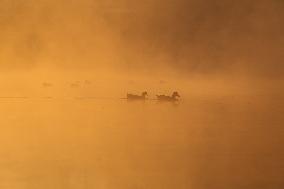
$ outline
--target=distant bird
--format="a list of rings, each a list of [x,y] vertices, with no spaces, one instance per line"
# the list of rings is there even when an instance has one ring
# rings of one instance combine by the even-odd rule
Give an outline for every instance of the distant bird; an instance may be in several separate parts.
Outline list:
[[[88,85],[92,84],[91,83],[91,81],[87,80],[85,80],[84,83]]]
[[[127,94],[127,99],[130,100],[146,100],[146,96],[148,96],[148,93],[145,91],[140,95]]]
[[[166,81],[164,80],[160,80],[159,83],[162,84],[166,84]]]
[[[128,83],[131,84],[135,84],[135,81],[131,80],[129,80]]]
[[[176,98],[181,96],[177,93],[179,92],[174,91],[176,92],[173,92],[172,96],[161,95],[157,95],[157,100],[162,101],[178,101],[178,98]]]
[[[53,86],[52,83],[44,82],[42,84],[43,87],[52,87]]]
[[[79,82],[75,83],[71,83],[70,86],[70,87],[75,88],[79,87],[80,86]]]

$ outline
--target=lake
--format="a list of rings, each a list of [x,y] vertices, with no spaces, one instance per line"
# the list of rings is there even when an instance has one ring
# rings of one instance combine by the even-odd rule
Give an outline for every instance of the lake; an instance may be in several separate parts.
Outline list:
[[[146,188],[165,189],[177,188],[182,189],[245,189],[260,188],[275,189],[284,187],[284,153],[283,149],[284,139],[283,99],[279,96],[255,95],[204,95],[184,96],[178,104],[166,103],[159,103],[155,100],[150,100],[143,102],[129,102],[125,99],[115,98],[86,98],[62,97],[44,98],[40,97],[18,98],[0,98],[0,105],[0,189],[87,189],[91,188],[102,189],[142,189]]]

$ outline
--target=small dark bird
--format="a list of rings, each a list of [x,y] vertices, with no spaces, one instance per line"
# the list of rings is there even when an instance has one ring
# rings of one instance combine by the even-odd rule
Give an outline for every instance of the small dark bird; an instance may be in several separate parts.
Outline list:
[[[72,88],[78,88],[80,85],[78,82],[76,83],[71,83],[70,86]]]
[[[42,84],[43,87],[52,87],[54,85],[52,83],[44,82]]]
[[[91,81],[87,80],[85,80],[84,83],[88,85],[92,84],[91,83]]]
[[[166,84],[166,81],[164,80],[160,80],[159,83],[162,84]]]
[[[146,91],[144,92],[140,95],[127,94],[127,99],[130,100],[146,100],[146,96],[148,96],[148,94]]]
[[[157,95],[157,100],[162,101],[178,101],[178,98],[176,98],[181,96],[177,93],[179,92],[174,91],[176,92],[173,92],[172,96],[161,95]]]

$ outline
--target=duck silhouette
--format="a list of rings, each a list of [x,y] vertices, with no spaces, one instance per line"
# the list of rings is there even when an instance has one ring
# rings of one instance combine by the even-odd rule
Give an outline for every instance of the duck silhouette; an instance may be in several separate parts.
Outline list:
[[[42,85],[44,87],[52,87],[54,85],[51,83],[47,82],[43,82]]]
[[[176,97],[180,97],[179,93],[175,91],[176,92],[173,92],[172,96],[161,95],[157,95],[157,100],[162,101],[178,101],[178,98]]]
[[[141,95],[136,95],[127,93],[127,99],[130,100],[146,100],[146,96],[148,96],[148,94],[145,90],[144,93],[143,91]]]

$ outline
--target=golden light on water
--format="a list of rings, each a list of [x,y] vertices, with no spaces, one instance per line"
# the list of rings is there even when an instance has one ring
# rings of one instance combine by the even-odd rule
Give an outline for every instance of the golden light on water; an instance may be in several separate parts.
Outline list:
[[[108,1],[104,0],[59,1],[29,0],[0,0],[0,189],[31,189],[36,188],[51,189],[99,188],[97,189],[168,188],[224,189],[231,188],[283,188],[283,176],[284,172],[282,147],[284,143],[283,130],[283,64],[283,3],[279,0],[240,2],[233,1],[157,0],[136,2],[127,0]],[[138,95],[138,100],[126,100],[127,93]],[[175,90],[181,97],[176,101],[171,96]],[[139,97],[144,90],[147,94],[146,99]],[[163,100],[158,100],[156,95],[166,95]]]

